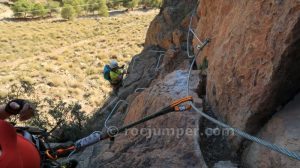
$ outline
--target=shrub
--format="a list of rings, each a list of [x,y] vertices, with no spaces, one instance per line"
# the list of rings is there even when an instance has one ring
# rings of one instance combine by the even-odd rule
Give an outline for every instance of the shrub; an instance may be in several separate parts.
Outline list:
[[[98,14],[101,16],[105,16],[105,17],[109,16],[108,8],[106,2],[106,0],[98,0],[99,4]]]
[[[56,1],[49,1],[46,6],[46,7],[49,11],[50,12],[50,16],[52,16],[52,13],[59,13],[59,11],[60,3]]]
[[[123,0],[123,5],[124,7],[133,9],[135,7],[139,4],[139,0]]]
[[[106,0],[88,0],[87,3],[87,5],[86,10],[90,12],[91,12],[95,13],[93,12],[98,11],[98,14],[101,16],[109,16],[107,4],[106,6]]]
[[[13,13],[14,11],[14,16],[19,17],[25,17],[28,15],[26,14],[30,12],[32,7],[32,3],[30,1],[26,0],[17,0],[12,7]]]
[[[73,7],[73,6],[67,4],[66,6],[65,4],[61,12],[62,19],[63,18],[69,20],[73,19],[76,15],[76,13]]]
[[[36,5],[35,3],[31,9],[32,13],[33,16],[44,17],[48,12],[48,11],[42,4],[38,3],[36,3]]]
[[[98,10],[99,10],[99,4],[98,0],[87,0],[86,4],[87,3],[86,9],[88,12],[92,12],[93,13]]]
[[[11,85],[9,93],[10,94],[0,97],[0,103],[6,103],[10,100],[21,97],[28,100],[33,103],[37,110],[35,114],[32,118],[27,121],[23,122],[18,121],[16,117],[9,118],[9,121],[18,125],[22,125],[35,127],[47,129],[49,131],[55,128],[54,132],[51,134],[56,136],[56,141],[62,141],[75,140],[82,136],[85,131],[86,120],[88,119],[84,112],[81,109],[81,105],[78,103],[67,103],[60,100],[55,100],[50,98],[40,99],[38,95],[35,94],[35,88],[30,84],[21,80],[20,84]]]
[[[146,7],[152,7],[159,8],[162,4],[162,0],[141,0],[141,4],[145,6]]]
[[[107,6],[110,8],[118,9],[122,4],[123,3],[122,0],[110,0],[109,2],[108,0]]]
[[[80,15],[84,8],[85,2],[84,0],[63,0],[63,4],[65,5],[69,5],[73,6],[73,8],[75,11],[76,15]]]

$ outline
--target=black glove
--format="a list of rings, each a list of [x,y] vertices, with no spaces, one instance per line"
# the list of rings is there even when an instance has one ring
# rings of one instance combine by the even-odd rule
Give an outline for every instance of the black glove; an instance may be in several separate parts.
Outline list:
[[[22,99],[13,99],[15,100],[10,100],[12,101],[8,102],[5,108],[5,110],[8,114],[9,113],[13,115],[15,115],[19,114],[19,113],[23,108],[26,103],[26,101]],[[14,109],[9,105],[13,102],[14,102],[18,104],[19,106],[19,108],[18,109]]]

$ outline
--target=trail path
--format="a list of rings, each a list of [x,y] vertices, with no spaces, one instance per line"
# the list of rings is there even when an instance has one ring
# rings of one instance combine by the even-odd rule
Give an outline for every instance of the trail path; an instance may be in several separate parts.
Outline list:
[[[89,39],[85,39],[69,45],[67,46],[65,46],[52,50],[52,52],[48,53],[46,53],[39,55],[31,57],[19,59],[12,62],[6,62],[4,66],[6,66],[10,68],[11,69],[13,69],[28,61],[31,61],[38,58],[43,58],[45,61],[47,57],[59,55],[63,53],[65,51],[69,49],[74,48],[74,47],[83,45],[96,40],[100,38],[98,37],[94,37],[96,38]]]

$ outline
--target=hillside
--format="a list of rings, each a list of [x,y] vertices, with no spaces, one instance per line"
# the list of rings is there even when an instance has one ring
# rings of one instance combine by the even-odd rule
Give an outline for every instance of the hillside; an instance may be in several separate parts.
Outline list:
[[[78,102],[83,105],[83,110],[89,113],[101,105],[111,91],[109,83],[103,79],[102,74],[103,66],[108,63],[111,58],[117,59],[122,64],[128,64],[132,57],[137,53],[141,51],[144,42],[147,29],[150,22],[158,12],[153,10],[148,12],[138,11],[107,18],[84,18],[73,21],[65,22],[47,20],[43,21],[14,22],[4,21],[0,22],[0,60],[2,64],[0,68],[0,95],[3,96],[7,95],[11,85],[24,81],[31,83],[35,88],[35,93],[40,98],[48,97],[52,99],[61,100],[68,102]]]

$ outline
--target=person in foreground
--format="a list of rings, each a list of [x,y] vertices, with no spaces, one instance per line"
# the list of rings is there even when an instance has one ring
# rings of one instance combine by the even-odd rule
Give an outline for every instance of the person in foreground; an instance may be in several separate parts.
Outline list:
[[[20,99],[12,100],[6,104],[0,106],[0,168],[39,168],[41,165],[41,160],[39,152],[33,143],[25,138],[24,138],[22,134],[17,133],[15,128],[10,124],[4,120],[9,118],[11,116],[15,115],[19,115],[19,120],[24,121],[32,117],[34,114],[35,109],[28,101]]]

